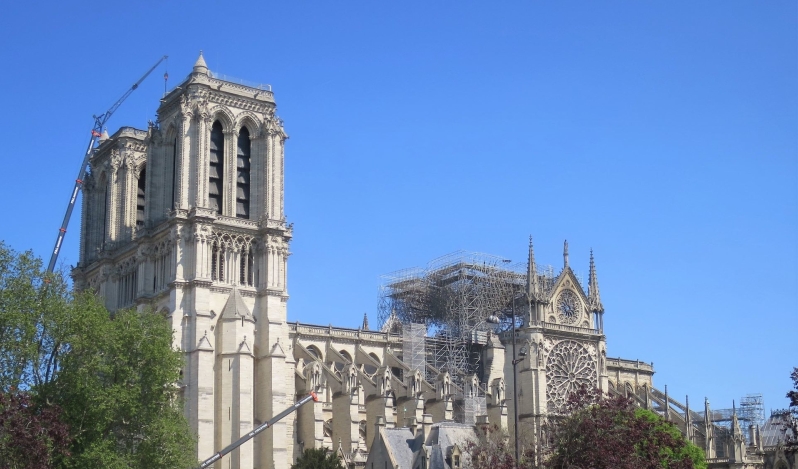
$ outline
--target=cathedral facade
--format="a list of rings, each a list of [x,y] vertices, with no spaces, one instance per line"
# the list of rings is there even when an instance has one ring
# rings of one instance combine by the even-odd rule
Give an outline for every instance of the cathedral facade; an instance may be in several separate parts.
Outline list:
[[[187,420],[198,437],[197,459],[206,459],[313,390],[321,396],[216,463],[216,468],[287,469],[303,449],[327,447],[339,451],[351,467],[365,466],[375,441],[388,429],[454,422],[469,424],[489,422],[513,429],[513,386],[517,383],[519,423],[530,427],[538,440],[546,440],[546,419],[560,411],[570,392],[582,384],[629,395],[673,419],[698,444],[714,451],[710,427],[692,417],[691,410],[669,413],[676,404],[653,387],[653,365],[637,361],[607,357],[602,306],[592,254],[588,284],[584,287],[571,269],[566,245],[562,270],[543,287],[530,242],[528,269],[517,299],[520,321],[514,337],[510,332],[490,333],[478,341],[479,370],[439,369],[425,359],[425,339],[414,339],[412,328],[388,320],[382,330],[369,330],[367,321],[358,329],[287,322],[287,266],[292,230],[284,215],[284,172],[286,135],[270,88],[241,85],[214,76],[201,55],[187,78],[162,98],[157,122],[144,131],[125,126],[109,136],[105,131],[92,158],[84,188],[79,263],[73,272],[76,288],[97,291],[111,311],[123,308],[155,308],[173,325],[175,345],[185,356],[180,382]],[[722,455],[730,462],[746,453],[730,447]],[[416,356],[409,344],[422,348]]]

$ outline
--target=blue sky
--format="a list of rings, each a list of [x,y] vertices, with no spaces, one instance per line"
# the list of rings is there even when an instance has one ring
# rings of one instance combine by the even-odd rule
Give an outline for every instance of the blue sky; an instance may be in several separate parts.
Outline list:
[[[48,259],[93,122],[91,116],[105,111],[160,55],[169,54],[170,87],[186,77],[201,48],[212,71],[272,85],[289,138],[286,158],[287,214],[296,227],[289,267],[289,320],[357,327],[365,312],[375,324],[379,275],[414,266],[458,249],[485,252],[522,262],[531,233],[539,262],[561,268],[563,239],[569,239],[571,264],[586,277],[590,247],[595,250],[610,355],[655,362],[655,384],[678,396],[709,397],[714,407],[731,407],[731,400],[750,392],[763,392],[767,409],[785,407],[790,371],[798,362],[795,351],[798,295],[798,11],[796,2],[709,1],[705,2],[452,2],[423,2],[35,2],[10,2],[0,17],[1,158],[7,174],[0,186],[0,239]],[[131,96],[109,123],[111,133],[123,124],[145,128],[163,91],[162,66]],[[77,212],[61,258],[68,265],[77,263]]]

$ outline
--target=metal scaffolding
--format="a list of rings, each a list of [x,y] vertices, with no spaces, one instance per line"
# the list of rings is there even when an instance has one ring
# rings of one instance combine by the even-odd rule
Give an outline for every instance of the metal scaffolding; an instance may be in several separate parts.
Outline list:
[[[438,369],[449,372],[456,384],[461,384],[463,376],[479,372],[481,349],[487,342],[487,333],[497,326],[485,322],[490,315],[502,315],[502,311],[506,310],[513,296],[524,289],[526,265],[520,264],[512,265],[503,258],[486,254],[459,251],[433,260],[426,268],[407,269],[383,276],[383,283],[380,289],[379,316],[381,327],[388,322],[397,321],[407,328],[422,323],[431,336],[426,338],[426,361]]]
[[[409,366],[411,370],[419,370],[422,374],[422,376],[426,376],[426,349],[425,344],[426,328],[425,324],[411,323],[402,326],[402,348],[403,356],[402,360]]]
[[[754,425],[764,426],[765,420],[765,415],[763,398],[762,394],[748,394],[739,400],[739,404],[736,408],[716,409],[712,409],[712,421],[718,426],[727,429],[731,433],[732,417],[736,409],[739,424],[745,437],[749,444],[751,444],[748,430],[749,426]]]

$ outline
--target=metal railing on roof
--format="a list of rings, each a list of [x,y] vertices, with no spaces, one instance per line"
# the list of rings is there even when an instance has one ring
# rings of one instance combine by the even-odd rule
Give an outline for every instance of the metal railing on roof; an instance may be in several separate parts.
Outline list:
[[[211,71],[209,71],[209,75],[213,78],[220,80],[245,86],[261,90],[272,91],[271,85],[267,84],[261,84],[222,74]]]

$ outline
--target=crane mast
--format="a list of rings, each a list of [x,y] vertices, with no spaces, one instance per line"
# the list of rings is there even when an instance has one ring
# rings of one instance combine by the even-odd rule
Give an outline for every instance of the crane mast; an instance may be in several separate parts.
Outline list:
[[[51,274],[54,270],[67,230],[68,225],[73,211],[78,194],[82,187],[86,175],[88,163],[95,149],[96,140],[100,137],[103,128],[112,115],[128,97],[151,73],[161,63],[169,57],[164,55],[128,90],[104,113],[98,116],[94,115],[95,124],[91,132],[91,136],[89,144],[84,155],[66,211],[65,215],[58,233],[54,248],[48,265],[47,272]]]

